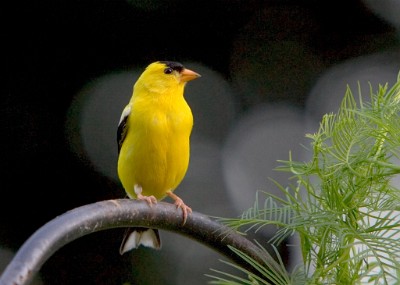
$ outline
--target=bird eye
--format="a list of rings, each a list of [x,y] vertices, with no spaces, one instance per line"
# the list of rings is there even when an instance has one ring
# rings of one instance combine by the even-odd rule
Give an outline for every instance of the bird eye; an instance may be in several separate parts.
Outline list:
[[[164,71],[165,74],[171,74],[173,71],[173,69],[169,67],[167,67]]]

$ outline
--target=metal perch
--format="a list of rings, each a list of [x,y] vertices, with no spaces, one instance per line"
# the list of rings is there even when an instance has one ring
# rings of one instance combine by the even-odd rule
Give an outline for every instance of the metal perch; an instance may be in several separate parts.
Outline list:
[[[272,257],[241,235],[205,215],[195,212],[189,215],[186,223],[182,226],[182,212],[173,205],[162,201],[150,208],[145,202],[128,199],[118,199],[116,200],[108,200],[82,206],[69,211],[55,218],[36,231],[22,246],[5,270],[0,278],[0,285],[22,285],[29,284],[45,262],[51,256],[59,249],[78,238],[88,234],[103,230],[121,227],[138,226],[148,227],[171,231],[191,238],[217,251],[243,267],[255,271],[246,262],[235,254],[228,246],[233,246],[261,264],[267,264],[279,273],[283,270]]]

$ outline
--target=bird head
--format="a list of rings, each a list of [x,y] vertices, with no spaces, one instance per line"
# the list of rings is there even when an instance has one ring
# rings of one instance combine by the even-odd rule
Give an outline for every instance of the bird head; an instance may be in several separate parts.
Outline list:
[[[184,67],[181,63],[170,61],[156,61],[158,62],[151,63],[145,70],[139,78],[134,87],[140,87],[144,88],[153,92],[163,93],[163,91],[173,88],[183,88],[185,84],[189,81],[201,76],[197,73]]]

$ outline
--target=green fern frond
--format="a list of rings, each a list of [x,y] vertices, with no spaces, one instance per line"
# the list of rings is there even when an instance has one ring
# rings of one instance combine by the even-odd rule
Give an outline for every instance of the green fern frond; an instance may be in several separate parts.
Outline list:
[[[220,261],[238,270],[243,273],[248,278],[246,279],[239,276],[224,272],[212,269],[211,270],[216,273],[225,277],[210,275],[206,275],[211,278],[215,280],[210,283],[220,285],[224,284],[229,285],[239,284],[258,285],[291,285],[295,284],[289,275],[287,275],[283,262],[279,257],[278,260],[280,267],[281,265],[281,270],[276,270],[270,267],[266,264],[261,264],[256,261],[247,255],[233,247],[229,246],[230,249],[255,269],[260,274],[256,274],[245,269],[233,263],[221,260],[223,261]],[[266,250],[259,245],[262,252]],[[274,249],[277,254],[277,250],[274,247]],[[298,277],[301,274],[298,272]]]
[[[322,118],[318,132],[306,135],[311,141],[312,160],[305,162],[294,162],[289,152],[289,161],[279,161],[284,164],[277,170],[292,172],[295,184],[289,187],[285,187],[276,183],[284,198],[261,192],[257,193],[255,204],[238,219],[222,219],[223,222],[237,230],[258,231],[267,225],[274,225],[279,228],[269,242],[278,245],[295,233],[300,237],[300,247],[304,264],[297,266],[300,276],[304,276],[299,284],[400,284],[400,217],[400,189],[395,188],[392,182],[394,176],[400,174],[400,72],[397,81],[390,89],[388,84],[378,86],[376,92],[370,87],[370,97],[363,98],[359,84],[357,101],[349,87],[337,113],[327,114]],[[254,277],[243,280],[235,280],[241,284],[265,284],[260,280]],[[253,262],[233,249],[240,256],[261,272],[260,265]],[[295,284],[292,279],[286,277],[277,284]],[[260,194],[266,195],[262,203],[260,200]],[[227,282],[217,284],[237,284]]]

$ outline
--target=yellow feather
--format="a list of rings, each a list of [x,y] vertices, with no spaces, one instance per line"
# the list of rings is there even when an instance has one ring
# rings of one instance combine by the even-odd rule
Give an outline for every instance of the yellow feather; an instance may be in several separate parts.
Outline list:
[[[136,198],[135,185],[141,186],[143,196],[154,196],[158,200],[162,199],[167,195],[167,191],[173,191],[182,181],[186,173],[189,164],[190,144],[190,136],[193,124],[193,118],[191,110],[184,98],[184,87],[187,81],[197,78],[198,74],[184,68],[180,69],[180,65],[176,63],[164,62],[157,62],[150,64],[135,83],[132,97],[128,105],[130,109],[126,122],[126,129],[120,147],[118,163],[118,174],[123,186],[129,197]],[[169,66],[176,67],[171,73],[165,73]],[[190,74],[187,78],[185,74]]]

